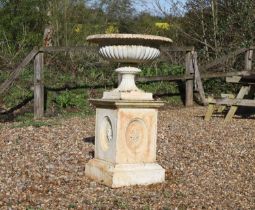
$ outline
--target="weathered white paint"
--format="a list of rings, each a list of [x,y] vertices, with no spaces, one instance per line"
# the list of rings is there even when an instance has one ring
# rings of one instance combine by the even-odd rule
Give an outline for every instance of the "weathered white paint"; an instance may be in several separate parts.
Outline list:
[[[135,83],[135,75],[141,71],[140,69],[133,67],[121,67],[115,70],[122,78],[118,88],[108,92],[109,91],[104,92],[103,97],[103,99],[107,99],[124,100],[153,100],[152,93],[147,93],[137,87]]]
[[[144,91],[138,89],[135,83],[135,75],[139,73],[141,70],[132,66],[135,64],[142,63],[150,61],[155,59],[160,56],[160,52],[159,47],[163,44],[171,43],[173,41],[170,39],[165,37],[149,35],[137,34],[99,34],[95,35],[87,36],[87,40],[90,42],[99,44],[99,54],[105,59],[113,62],[124,63],[125,67],[118,68],[116,71],[119,75],[119,81],[121,81],[117,89],[109,92],[105,92],[102,99],[130,100],[128,99],[139,100],[153,100],[151,93],[144,93]]]
[[[110,46],[104,46],[99,49],[99,54],[104,58],[110,61],[124,63],[141,63],[153,60],[160,56],[160,51],[156,48],[144,46],[136,45],[114,45]]]
[[[140,43],[142,44],[147,43],[151,45],[155,45],[158,46],[164,44],[168,44],[173,42],[170,38],[159,36],[154,35],[138,34],[97,34],[95,35],[91,35],[86,38],[87,41],[99,44],[106,43],[111,43],[115,42],[123,44],[126,43],[130,44],[131,43]]]
[[[86,169],[85,174],[90,178],[98,182],[114,188],[133,185],[146,185],[158,183],[161,183],[165,181],[165,170],[161,166],[156,163],[151,163],[129,164],[115,164],[102,160],[97,159],[93,159],[86,165]]]

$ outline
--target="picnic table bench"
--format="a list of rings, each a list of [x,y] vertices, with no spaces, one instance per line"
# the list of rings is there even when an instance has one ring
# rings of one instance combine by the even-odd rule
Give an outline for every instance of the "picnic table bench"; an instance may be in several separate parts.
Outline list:
[[[240,84],[242,85],[236,97],[234,95],[230,94],[222,94],[220,99],[215,99],[211,97],[207,98],[208,107],[207,111],[205,115],[205,121],[209,121],[212,116],[213,112],[216,110],[216,106],[219,106],[218,111],[218,112],[222,112],[224,111],[226,107],[231,107],[230,108],[225,118],[225,122],[227,122],[231,120],[240,106],[247,107],[255,107],[254,93],[255,91],[255,74],[249,73],[249,74],[241,76],[237,76],[229,77],[226,78],[226,81],[232,83]],[[246,97],[245,99],[243,98]]]

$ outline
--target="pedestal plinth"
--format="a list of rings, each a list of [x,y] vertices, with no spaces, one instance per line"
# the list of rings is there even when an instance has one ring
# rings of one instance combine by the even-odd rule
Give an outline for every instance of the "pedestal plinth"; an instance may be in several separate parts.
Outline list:
[[[162,102],[153,101],[125,100],[111,100],[100,99],[96,100],[90,100],[96,107],[95,158],[86,163],[85,175],[97,181],[111,187],[119,187],[133,185],[145,185],[163,182],[165,178],[165,171],[161,166],[156,163],[156,149],[157,127],[157,118],[158,108],[164,105]]]

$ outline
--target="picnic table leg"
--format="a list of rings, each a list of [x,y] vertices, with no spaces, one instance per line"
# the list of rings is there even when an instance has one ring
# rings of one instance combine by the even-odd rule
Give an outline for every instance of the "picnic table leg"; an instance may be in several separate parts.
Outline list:
[[[204,121],[205,119],[205,121],[209,121],[210,120],[214,110],[215,105],[213,104],[211,104],[209,103],[206,114],[205,115]]]
[[[221,94],[221,98],[235,99],[234,98],[236,97],[232,94]],[[220,105],[218,108],[217,112],[221,113],[228,107],[225,105]]]
[[[232,105],[226,116],[224,121],[227,122],[229,122],[232,118],[236,112],[238,108],[238,106],[234,105]],[[242,86],[236,98],[239,99],[243,99],[244,96],[248,94],[250,90],[250,86]]]
[[[205,121],[209,121],[213,113],[215,105],[214,103],[209,103],[212,102],[213,98],[212,97],[208,97],[207,103],[208,101],[208,106],[207,111],[204,118]]]

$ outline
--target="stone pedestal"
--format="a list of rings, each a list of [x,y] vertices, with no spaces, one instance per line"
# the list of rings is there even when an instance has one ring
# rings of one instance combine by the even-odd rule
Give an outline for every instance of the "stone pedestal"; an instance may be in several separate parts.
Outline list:
[[[127,100],[113,100],[100,99],[96,100],[90,100],[96,107],[96,115],[95,158],[89,161],[85,170],[86,176],[111,187],[119,187],[133,185],[145,185],[163,182],[165,178],[165,171],[161,166],[156,163],[156,149],[157,127],[157,116],[158,108],[162,106],[162,102],[151,101]]]

